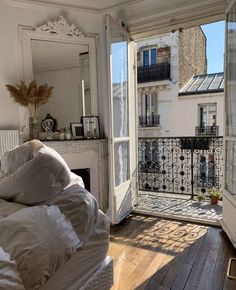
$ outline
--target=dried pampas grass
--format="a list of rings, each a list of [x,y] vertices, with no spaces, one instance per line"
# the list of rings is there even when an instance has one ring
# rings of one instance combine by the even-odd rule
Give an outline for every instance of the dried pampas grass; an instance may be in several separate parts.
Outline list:
[[[19,85],[18,84],[12,85],[7,84],[6,87],[10,93],[10,95],[14,100],[14,101],[22,106],[26,107],[28,106],[30,116],[32,117],[36,117],[39,106],[45,104],[51,96],[52,94],[53,87],[49,87],[48,84],[40,85],[38,88],[36,81],[34,80],[29,84],[28,88],[24,81],[21,81]]]

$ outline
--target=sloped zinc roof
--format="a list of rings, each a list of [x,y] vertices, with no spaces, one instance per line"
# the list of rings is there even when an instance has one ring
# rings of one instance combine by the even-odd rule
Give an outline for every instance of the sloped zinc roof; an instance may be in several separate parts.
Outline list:
[[[179,92],[178,96],[189,95],[202,94],[218,92],[223,92],[224,90],[224,74],[223,72],[221,73],[216,73],[212,74],[200,75],[193,76],[187,84],[183,86]]]

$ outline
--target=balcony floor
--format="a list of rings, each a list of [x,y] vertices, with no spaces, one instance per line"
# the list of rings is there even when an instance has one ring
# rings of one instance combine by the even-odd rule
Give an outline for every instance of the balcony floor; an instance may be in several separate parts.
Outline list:
[[[139,191],[138,196],[138,203],[135,208],[135,212],[140,213],[175,219],[180,220],[196,222],[206,224],[219,226],[219,220],[222,216],[222,204],[221,200],[217,205],[211,205],[209,200],[200,202],[190,199],[190,196],[182,196],[173,194]]]

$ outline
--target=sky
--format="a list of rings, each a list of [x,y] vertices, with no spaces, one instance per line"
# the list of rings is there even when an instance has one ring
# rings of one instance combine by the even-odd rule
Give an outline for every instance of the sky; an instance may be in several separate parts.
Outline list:
[[[212,73],[223,72],[224,70],[224,48],[225,22],[223,21],[212,23],[201,26],[206,36],[207,40],[207,58],[208,66],[207,73]]]

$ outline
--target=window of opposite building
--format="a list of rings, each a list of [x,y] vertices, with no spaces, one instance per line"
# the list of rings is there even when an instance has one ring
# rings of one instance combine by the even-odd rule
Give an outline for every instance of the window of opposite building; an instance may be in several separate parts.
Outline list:
[[[216,103],[213,103],[209,104],[200,104],[199,107],[199,124],[201,127],[210,126],[216,126],[216,115],[217,107]]]
[[[158,64],[163,63],[170,63],[170,47],[167,47],[169,46],[159,48],[155,47],[151,46],[153,47],[148,46],[150,47],[142,47],[138,53],[137,54],[137,62],[139,66],[146,66]]]
[[[139,107],[139,126],[142,127],[154,127],[159,126],[158,106],[158,104],[157,93],[150,93],[148,94],[143,94],[140,96]]]
[[[142,100],[141,104],[142,108],[142,116],[151,116],[157,114],[158,109],[157,102],[157,94],[155,93],[149,93],[151,94],[146,94],[142,96]]]
[[[150,48],[152,49],[147,49],[143,50],[143,65],[145,66],[155,64],[157,63],[157,49],[155,48]]]

